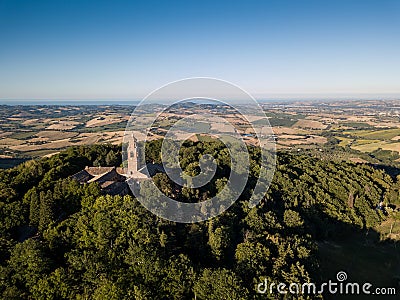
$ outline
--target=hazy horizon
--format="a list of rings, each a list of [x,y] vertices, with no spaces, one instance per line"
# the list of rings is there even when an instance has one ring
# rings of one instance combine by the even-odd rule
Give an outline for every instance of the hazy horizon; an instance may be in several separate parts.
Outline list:
[[[361,100],[371,101],[400,100],[400,94],[391,94],[389,93],[375,94],[316,94],[285,94],[270,96],[261,96],[253,95],[259,103],[270,102],[277,102],[281,101],[283,102],[298,101],[363,101]],[[140,103],[143,99],[0,99],[0,105],[131,105]],[[156,102],[162,105],[164,101],[161,99]],[[241,102],[241,100],[237,100],[237,102]]]
[[[170,82],[184,78],[204,76],[223,79],[238,85],[258,98],[278,94],[330,94],[334,93],[353,94],[400,94],[400,2],[388,0],[378,1],[245,1],[241,2],[223,1],[172,1],[164,2],[112,1],[29,1],[19,0],[0,2],[0,99],[140,99],[153,90]]]

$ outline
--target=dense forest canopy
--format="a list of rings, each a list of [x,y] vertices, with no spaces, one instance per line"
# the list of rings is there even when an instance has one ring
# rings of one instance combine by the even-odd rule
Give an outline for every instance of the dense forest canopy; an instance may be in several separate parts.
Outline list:
[[[122,164],[120,147],[109,145],[95,145],[86,147],[74,147],[52,157],[26,162],[15,168],[0,171],[0,294],[5,299],[194,299],[258,299],[256,286],[266,278],[274,282],[318,282],[321,278],[319,252],[319,242],[346,236],[355,231],[370,230],[386,219],[383,211],[374,209],[379,201],[398,205],[398,182],[382,170],[369,165],[322,160],[308,155],[279,152],[275,177],[261,204],[251,209],[247,206],[251,191],[251,183],[258,176],[257,149],[250,149],[251,165],[249,185],[238,201],[220,216],[200,223],[184,224],[170,222],[157,217],[148,211],[132,196],[105,196],[96,184],[81,185],[68,177],[87,166],[118,166]],[[221,190],[229,176],[229,159],[223,144],[210,141],[186,143],[180,154],[182,167],[189,175],[197,174],[199,156],[205,153],[212,154],[218,163],[218,170],[214,179],[209,185],[196,189],[182,187],[176,196],[179,201],[201,201]],[[172,194],[176,188],[165,174],[159,173],[153,179],[165,194]],[[160,140],[146,144],[148,161],[160,162]],[[266,294],[262,298],[277,299],[282,295]],[[296,294],[295,299],[308,298]]]

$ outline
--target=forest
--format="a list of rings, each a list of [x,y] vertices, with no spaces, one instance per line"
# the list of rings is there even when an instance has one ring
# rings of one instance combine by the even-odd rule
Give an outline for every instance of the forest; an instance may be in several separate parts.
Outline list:
[[[257,294],[257,284],[266,279],[271,282],[320,282],[326,276],[320,271],[324,263],[319,252],[322,242],[345,239],[371,231],[387,217],[383,211],[375,209],[380,201],[398,206],[400,186],[397,179],[374,165],[327,161],[304,153],[278,152],[276,172],[271,186],[260,204],[252,209],[247,206],[253,183],[258,174],[257,149],[250,149],[251,165],[249,185],[238,200],[224,213],[207,221],[190,224],[174,223],[157,217],[143,207],[132,195],[120,196],[104,195],[96,184],[81,185],[68,177],[87,166],[121,166],[121,147],[110,145],[75,146],[51,157],[28,161],[14,168],[0,171],[0,295],[4,299],[291,299],[289,295]],[[177,199],[184,202],[202,201],[221,190],[229,177],[229,156],[223,144],[212,141],[186,142],[181,152],[181,165],[185,172],[194,175],[199,172],[198,159],[205,153],[211,154],[218,162],[218,169],[211,183],[199,189],[180,187]],[[170,194],[177,189],[165,174],[159,173],[153,180],[166,195]],[[146,145],[148,161],[160,162],[160,141],[153,141]],[[293,299],[322,299],[325,295],[294,295]],[[396,242],[381,241],[377,238],[375,246]],[[389,280],[400,278],[398,273]]]

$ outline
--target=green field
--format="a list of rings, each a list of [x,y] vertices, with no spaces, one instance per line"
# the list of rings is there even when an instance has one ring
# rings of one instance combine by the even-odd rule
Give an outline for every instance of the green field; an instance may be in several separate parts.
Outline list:
[[[374,151],[380,148],[384,150],[386,150],[395,151],[400,153],[400,144],[399,142],[395,142],[377,141],[372,141],[368,143],[367,142],[363,143],[363,142],[359,143],[358,139],[356,142],[352,144],[351,148],[352,148],[359,151],[369,153]]]
[[[339,142],[338,146],[343,147],[344,147],[348,146],[353,139],[342,137],[335,137],[339,140],[341,141]]]
[[[12,138],[21,140],[25,140],[30,138],[38,132],[30,131],[18,131],[20,132],[16,132],[10,135],[9,138]]]
[[[393,128],[395,129],[374,130],[365,130],[347,131],[343,133],[356,137],[365,138],[363,139],[384,140],[389,140],[395,137],[400,135],[400,128]]]

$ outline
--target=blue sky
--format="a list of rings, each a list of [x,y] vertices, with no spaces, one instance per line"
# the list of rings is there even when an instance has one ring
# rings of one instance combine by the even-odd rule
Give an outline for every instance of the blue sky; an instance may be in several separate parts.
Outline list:
[[[118,1],[53,0],[44,1],[0,0],[0,99],[137,99],[166,83],[183,78],[200,76],[215,77],[233,82],[259,97],[270,97],[278,95],[339,94],[400,94],[400,1],[375,0],[293,1],[280,0],[272,1]]]

